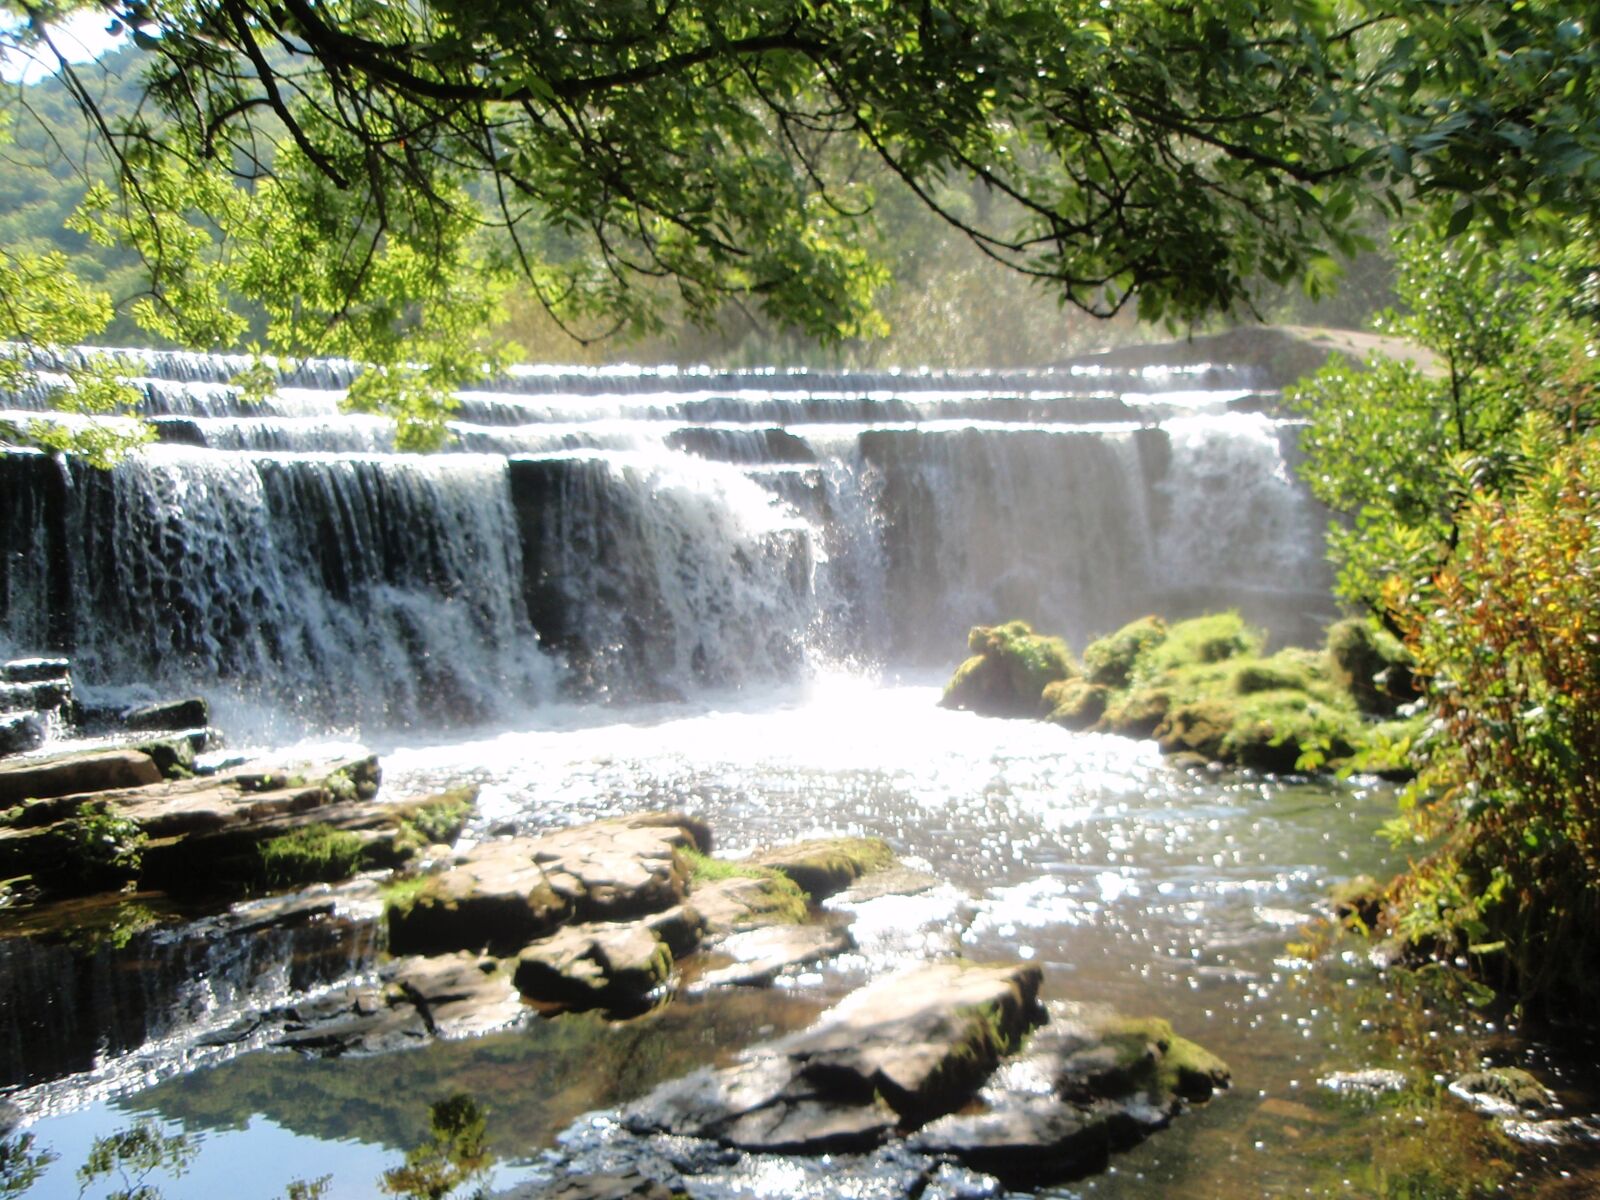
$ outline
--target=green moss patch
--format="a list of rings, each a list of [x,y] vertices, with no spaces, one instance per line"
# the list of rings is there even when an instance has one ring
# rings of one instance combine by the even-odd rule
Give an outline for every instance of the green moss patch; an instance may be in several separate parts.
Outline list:
[[[809,896],[792,878],[773,868],[713,858],[693,849],[681,848],[676,852],[687,864],[690,883],[690,903],[700,907],[695,898],[697,891],[718,891],[721,900],[715,911],[708,910],[703,913],[714,922],[720,916],[728,927],[748,927],[767,924],[795,924],[803,922],[809,914]],[[718,885],[747,881],[751,886],[729,888]]]
[[[1085,650],[1083,657],[1084,676],[1091,683],[1113,688],[1125,688],[1131,680],[1135,665],[1142,656],[1166,640],[1169,632],[1166,623],[1158,616],[1146,616],[1124,626],[1114,633],[1091,643]]]
[[[1149,677],[1184,666],[1216,663],[1241,657],[1259,655],[1264,639],[1259,631],[1249,627],[1236,612],[1225,612],[1181,621],[1169,627],[1165,638],[1149,646],[1139,654],[1134,666],[1135,677]]]
[[[863,875],[892,865],[896,859],[888,844],[879,838],[843,837],[814,840],[764,851],[756,856],[751,865],[776,870],[790,879],[814,900],[824,899],[848,887]]]
[[[1216,1088],[1228,1085],[1230,1070],[1222,1060],[1199,1045],[1175,1034],[1168,1020],[1158,1018],[1118,1018],[1106,1023],[1097,1031],[1114,1053],[1114,1065],[1096,1082],[1103,1094],[1116,1096],[1142,1090],[1156,1095],[1175,1094],[1194,1101],[1208,1099]]]
[[[1033,711],[1066,728],[1156,738],[1167,753],[1278,773],[1338,768],[1398,777],[1408,775],[1411,744],[1421,734],[1423,718],[1383,721],[1373,719],[1394,696],[1378,690],[1403,665],[1403,650],[1383,633],[1360,621],[1341,622],[1330,630],[1327,650],[1288,648],[1263,656],[1263,636],[1231,611],[1167,624],[1157,617],[1139,618],[1085,649],[1082,675],[1063,666],[1064,657],[1053,658],[1058,676],[1043,685]],[[1042,639],[1019,621],[1006,626],[975,628],[969,642],[981,652],[966,662],[946,690],[945,705],[1018,715],[1031,705],[1013,689],[1020,678],[1031,688],[1036,676],[1005,666],[1018,645]]]
[[[942,706],[996,716],[1040,716],[1045,710],[1043,694],[1048,685],[1078,675],[1078,669],[1064,640],[1037,634],[1023,621],[1013,621],[1000,626],[972,628],[967,641],[972,654],[955,672],[940,702]]]
[[[319,823],[306,826],[291,833],[262,842],[256,849],[262,880],[272,887],[285,887],[316,882],[333,882],[349,878],[363,867],[365,855],[365,841],[358,834]]]
[[[1042,697],[1047,710],[1047,720],[1066,728],[1080,730],[1092,728],[1105,714],[1112,690],[1107,686],[1081,677],[1054,682],[1045,688]]]
[[[397,807],[394,848],[398,855],[408,857],[434,844],[453,845],[476,810],[477,787],[473,785],[451,790],[426,799]]]

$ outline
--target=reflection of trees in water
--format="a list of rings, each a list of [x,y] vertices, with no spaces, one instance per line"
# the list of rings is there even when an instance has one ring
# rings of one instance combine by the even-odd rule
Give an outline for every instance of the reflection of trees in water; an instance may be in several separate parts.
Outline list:
[[[629,1022],[611,1023],[594,1014],[575,1014],[535,1022],[525,1030],[381,1055],[311,1060],[289,1052],[256,1053],[164,1083],[130,1100],[130,1108],[182,1123],[187,1130],[240,1130],[257,1113],[301,1136],[324,1140],[351,1139],[403,1151],[429,1136],[431,1101],[461,1092],[479,1099],[489,1111],[489,1142],[497,1156],[515,1156],[539,1149],[581,1114],[636,1098],[657,1084],[726,1057],[744,1047],[810,1023],[821,1006],[817,1000],[779,991],[743,989],[679,1002]]]

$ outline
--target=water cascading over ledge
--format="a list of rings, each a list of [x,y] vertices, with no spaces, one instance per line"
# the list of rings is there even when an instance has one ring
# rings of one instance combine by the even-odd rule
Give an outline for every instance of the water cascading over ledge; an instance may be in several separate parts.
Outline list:
[[[1332,607],[1320,551],[1322,517],[1289,471],[1295,427],[1252,410],[1260,400],[1225,376],[1131,371],[881,374],[523,369],[496,391],[463,394],[454,454],[398,456],[382,423],[337,411],[350,364],[296,363],[263,406],[245,405],[227,383],[240,360],[140,351],[146,407],[165,440],[108,474],[21,451],[0,457],[0,651],[71,653],[84,682],[207,692],[230,718],[279,735],[339,728],[430,727],[499,718],[558,696],[644,698],[788,680],[836,662],[890,668],[947,665],[969,625],[1020,615],[1079,642],[1148,610],[1175,615],[1233,605],[1284,639],[1310,638]],[[14,420],[43,402],[27,394],[6,401]]]

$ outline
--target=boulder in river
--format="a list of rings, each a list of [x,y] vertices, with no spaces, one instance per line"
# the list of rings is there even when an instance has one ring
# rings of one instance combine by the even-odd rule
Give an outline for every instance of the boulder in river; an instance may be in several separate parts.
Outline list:
[[[123,714],[122,723],[127,730],[135,732],[167,732],[209,727],[210,721],[209,706],[203,698],[193,697],[184,699],[141,706],[127,711]]]
[[[951,960],[913,968],[855,992],[810,1029],[751,1051],[743,1063],[720,1071],[703,1070],[662,1087],[625,1110],[622,1121],[634,1133],[667,1133],[708,1139],[746,1150],[782,1153],[823,1153],[864,1150],[883,1142],[897,1126],[913,1126],[960,1107],[1038,1018],[1037,993],[1041,978],[1037,966],[987,966]]]
[[[0,715],[0,756],[19,754],[36,749],[44,744],[47,734],[45,722],[35,713],[13,713]]]
[[[893,852],[883,839],[842,837],[809,840],[758,852],[748,860],[749,865],[777,870],[790,879],[816,903],[849,887],[865,874],[888,867],[894,860]]]
[[[1065,643],[1059,638],[1037,634],[1023,621],[1013,621],[1001,626],[972,628],[967,639],[972,655],[959,667],[947,685],[940,702],[943,707],[973,711],[984,715],[1010,717],[1037,717],[1043,715],[1043,692],[1048,685],[1075,676],[1079,672]]]
[[[31,799],[40,800],[158,783],[163,778],[159,768],[149,755],[135,750],[99,750],[64,755],[0,766],[0,805],[13,806]]]
[[[677,813],[649,813],[603,820],[543,835],[483,842],[445,871],[427,878],[413,896],[390,913],[390,943],[400,952],[430,953],[469,949],[511,954],[570,920],[591,921],[613,920],[659,913],[682,902],[688,890],[688,868],[680,850],[710,847],[710,832],[695,819]]]
[[[1078,1178],[1104,1169],[1111,1152],[1127,1149],[1167,1125],[1188,1101],[1204,1100],[1230,1080],[1227,1066],[1201,1047],[1176,1035],[1165,1020],[1086,1015],[1059,1005],[1047,1026],[1033,1037],[1025,1053],[1007,1064],[964,1111],[930,1122],[909,1141],[912,1148],[995,1176],[1010,1188],[1033,1187]]]
[[[643,921],[589,923],[567,926],[524,947],[517,959],[514,983],[525,997],[574,1009],[602,1008],[617,1014],[634,1014],[649,1007],[653,994],[668,981],[674,960],[669,946]]]

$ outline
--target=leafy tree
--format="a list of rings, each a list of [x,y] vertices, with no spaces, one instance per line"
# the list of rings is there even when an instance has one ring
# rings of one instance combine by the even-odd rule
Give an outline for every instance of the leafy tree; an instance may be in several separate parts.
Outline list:
[[[0,1200],[13,1200],[29,1190],[48,1165],[55,1160],[56,1155],[46,1150],[34,1150],[34,1134],[23,1132],[0,1137]]]
[[[1531,465],[1546,461],[1558,441],[1575,435],[1593,420],[1592,390],[1600,380],[1600,365],[1591,352],[1595,327],[1572,303],[1594,271],[1587,256],[1594,242],[1580,235],[1561,252],[1539,251],[1477,231],[1453,238],[1417,223],[1397,243],[1398,292],[1406,313],[1381,313],[1376,327],[1430,351],[1433,361],[1421,364],[1375,355],[1362,367],[1338,360],[1290,392],[1289,404],[1311,421],[1301,443],[1306,457],[1301,473],[1315,494],[1338,515],[1329,532],[1329,554],[1338,569],[1337,590],[1345,601],[1387,617],[1384,587],[1390,577],[1424,582],[1449,560],[1459,537],[1460,511],[1471,489],[1513,487]],[[1554,419],[1530,423],[1524,418],[1539,411]]]
[[[515,286],[579,334],[660,328],[665,304],[708,323],[733,298],[778,324],[830,342],[879,332],[882,270],[867,254],[878,177],[888,177],[978,252],[1046,285],[1064,303],[1109,316],[1137,297],[1143,316],[1184,320],[1247,303],[1254,279],[1327,281],[1334,254],[1360,251],[1372,196],[1397,211],[1413,198],[1444,206],[1454,233],[1478,217],[1506,230],[1594,214],[1600,127],[1588,11],[1569,0],[1352,0],[1212,0],[1192,6],[1076,0],[966,0],[910,5],[871,0],[726,1],[434,0],[419,4],[230,0],[24,0],[7,39],[50,53],[49,21],[72,8],[99,9],[145,53],[145,104],[112,121],[69,67],[62,80],[111,155],[115,188],[92,194],[85,231],[135,246],[152,278],[141,319],[157,334],[202,347],[240,338],[250,314],[267,308],[266,347],[281,354],[351,353],[373,365],[354,402],[399,416],[407,445],[436,441],[451,390],[495,366],[478,334],[504,289]]]

